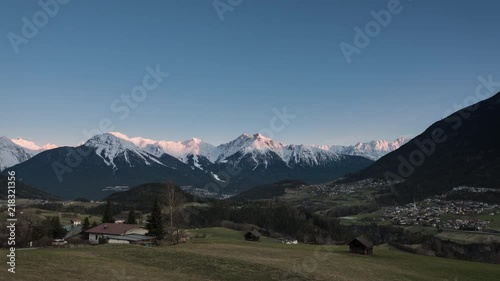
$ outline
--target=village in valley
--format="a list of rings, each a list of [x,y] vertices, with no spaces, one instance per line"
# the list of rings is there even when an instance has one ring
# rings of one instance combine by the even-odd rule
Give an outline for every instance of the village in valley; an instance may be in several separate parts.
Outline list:
[[[410,203],[403,206],[398,206],[384,207],[383,212],[384,216],[383,220],[389,220],[395,225],[409,226],[416,225],[430,226],[443,229],[448,229],[474,231],[485,231],[491,229],[490,225],[494,220],[493,216],[500,215],[500,205],[496,204],[490,204],[481,202],[463,201],[448,201],[437,198],[427,199],[419,203]],[[491,216],[491,219],[486,219],[472,218],[481,215]]]
[[[500,231],[500,204],[459,199],[451,199],[455,194],[485,194],[489,192],[499,192],[495,189],[463,186],[456,187],[445,194],[431,197],[421,201],[400,205],[386,206],[374,211],[369,209],[369,202],[374,201],[374,195],[381,190],[387,189],[387,183],[374,179],[367,179],[351,183],[335,182],[303,186],[297,189],[286,191],[285,200],[297,200],[301,195],[314,195],[299,202],[302,204],[326,209],[332,206],[341,207],[355,207],[360,206],[361,210],[366,203],[368,212],[348,215],[341,218],[345,221],[351,221],[360,218],[357,222],[388,224],[405,227],[410,226],[422,226],[445,230],[482,231],[491,232]]]

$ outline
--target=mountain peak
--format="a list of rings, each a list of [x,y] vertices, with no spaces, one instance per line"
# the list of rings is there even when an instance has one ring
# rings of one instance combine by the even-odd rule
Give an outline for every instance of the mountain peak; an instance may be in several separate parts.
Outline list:
[[[201,139],[193,137],[194,138],[191,138],[182,142],[182,144],[187,145],[197,145],[203,143],[203,141]]]
[[[256,133],[252,135],[253,138],[258,139],[270,140],[270,138],[265,136],[265,135],[258,133]]]
[[[401,137],[395,140],[392,144],[393,145],[398,146],[398,148],[409,141],[409,138],[406,136],[402,136],[404,137]]]
[[[4,136],[0,136],[0,142],[7,143],[11,143],[12,141],[12,140]]]
[[[161,165],[164,165],[140,148],[129,138],[125,135],[117,132],[112,132],[96,135],[91,138],[83,145],[94,148],[97,155],[102,158],[106,165],[112,166],[114,171],[118,169],[115,160],[118,157],[123,157],[131,168],[132,164],[129,160],[130,155],[134,155],[142,159],[146,165],[151,165],[151,161]]]
[[[243,133],[245,134],[240,135],[236,140],[244,141],[247,140],[251,140],[269,142],[273,142],[275,141],[259,133],[251,134]]]
[[[0,171],[6,168],[11,167],[15,165],[25,161],[29,159],[42,151],[43,150],[36,150],[27,148],[17,144],[12,140],[8,138],[3,136],[4,137],[0,137]]]
[[[349,146],[323,145],[314,145],[314,147],[336,153],[341,154],[362,156],[368,158],[372,160],[377,160],[388,153],[396,150],[408,141],[407,137],[401,137],[392,142],[384,140],[373,140],[369,142],[359,142],[353,145]]]
[[[124,149],[122,148],[134,149],[135,146],[126,135],[121,134],[114,132],[110,133],[106,133],[100,134],[94,136],[84,143],[85,146],[98,147],[114,147],[117,149]]]
[[[122,133],[118,132],[109,132],[106,134],[110,134],[118,138],[129,141],[131,139],[128,136]]]
[[[42,146],[38,146],[38,145],[31,141],[25,140],[21,138],[15,138],[17,139],[12,139],[11,141],[20,146],[31,150],[45,150],[57,148],[57,146],[53,144],[48,143],[48,144]]]

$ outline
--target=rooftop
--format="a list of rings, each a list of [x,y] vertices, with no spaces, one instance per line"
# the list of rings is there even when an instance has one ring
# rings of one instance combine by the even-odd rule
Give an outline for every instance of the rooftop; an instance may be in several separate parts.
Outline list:
[[[102,224],[87,230],[86,233],[108,234],[113,235],[122,235],[129,231],[133,229],[140,228],[142,228],[142,226],[133,224],[124,224],[108,223],[104,223]]]
[[[141,241],[155,239],[155,237],[148,236],[144,235],[134,234],[130,234],[128,235],[124,235],[112,236],[114,235],[107,236],[107,238],[112,239],[128,241],[136,242]]]

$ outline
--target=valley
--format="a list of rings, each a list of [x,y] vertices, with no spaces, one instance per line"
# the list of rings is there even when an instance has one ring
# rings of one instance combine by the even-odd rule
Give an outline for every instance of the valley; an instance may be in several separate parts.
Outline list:
[[[3,257],[0,281],[146,281],[167,280],[256,281],[500,281],[500,70],[499,1],[419,1],[405,0],[255,1],[233,0],[191,1],[97,1],[41,0],[37,1],[0,1],[1,27],[4,37],[1,54],[0,167],[0,253]]]
[[[470,262],[409,254],[387,245],[375,246],[375,256],[359,256],[350,254],[346,246],[289,245],[277,243],[272,239],[264,238],[259,242],[245,242],[240,232],[221,228],[187,230],[194,234],[200,233],[205,235],[174,247],[165,246],[145,247],[138,245],[104,245],[62,249],[39,249],[27,251],[17,251],[20,264],[16,274],[16,280],[31,281],[51,279],[55,281],[64,280],[163,280],[167,279],[198,280],[256,280],[336,280],[340,281],[357,280],[384,281],[388,280],[429,281],[455,280],[472,281],[493,281],[500,273],[499,265]],[[10,280],[3,271],[0,275],[0,280]],[[3,256],[6,250],[0,250]]]

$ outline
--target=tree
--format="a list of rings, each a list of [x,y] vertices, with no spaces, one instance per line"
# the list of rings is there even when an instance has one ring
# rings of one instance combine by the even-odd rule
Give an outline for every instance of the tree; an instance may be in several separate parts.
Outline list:
[[[91,228],[98,226],[97,221],[96,223],[95,219],[91,225]]]
[[[164,226],[162,219],[161,209],[158,200],[155,200],[155,201],[152,208],[151,215],[149,215],[147,220],[146,229],[148,229],[148,234],[154,236],[158,239],[160,240],[164,238],[165,233]]]
[[[176,192],[176,188],[175,184],[171,183],[167,183],[166,185],[167,193],[167,205],[169,210],[170,222],[170,228],[174,229],[173,228],[174,216],[175,211],[181,206],[184,201],[184,197],[180,195]]]
[[[82,225],[82,232],[80,236],[80,239],[88,240],[89,236],[89,234],[87,233],[85,233],[85,231],[91,228],[90,221],[89,222],[89,217],[86,217],[83,222]],[[95,224],[95,221],[94,222]]]
[[[89,217],[86,217],[83,222],[82,227],[82,232],[87,230],[91,228],[90,227]]]
[[[60,220],[58,216],[55,216],[48,218],[47,226],[48,226],[47,232],[47,236],[50,238],[63,238],[66,233],[66,231],[62,226],[60,222]]]
[[[176,191],[176,187],[174,183],[168,183],[166,184],[167,194],[167,205],[169,210],[170,222],[170,234],[171,243],[173,243],[174,221],[174,214],[177,210],[183,204],[185,197],[180,194]],[[179,231],[177,228],[176,234],[177,240],[177,244],[179,241]]]
[[[31,241],[32,241],[33,234],[32,232],[35,226],[36,219],[34,213],[30,211],[26,211],[23,213],[22,220],[22,226],[23,224],[26,228],[26,233],[24,238],[22,239],[27,243]]]
[[[111,201],[109,200],[107,200],[107,202],[104,208],[103,216],[102,219],[102,223],[114,223],[115,221],[113,217],[112,218],[111,209]]]
[[[134,208],[131,208],[129,212],[128,217],[125,223],[128,224],[136,224],[136,215],[134,211]]]

